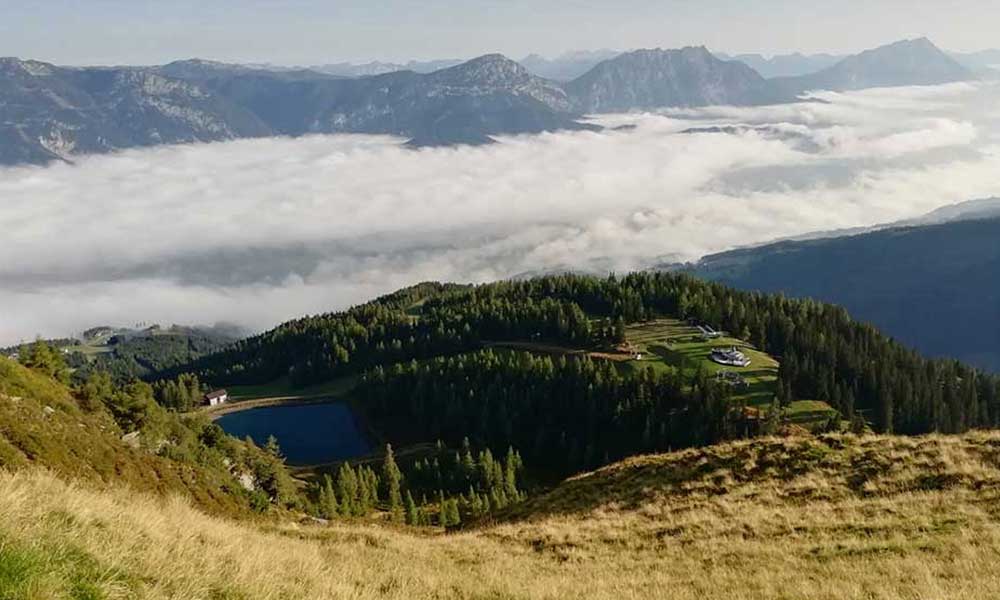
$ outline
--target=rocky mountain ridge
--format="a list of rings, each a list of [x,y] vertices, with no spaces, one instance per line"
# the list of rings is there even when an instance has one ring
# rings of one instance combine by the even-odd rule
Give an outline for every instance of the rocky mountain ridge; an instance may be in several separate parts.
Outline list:
[[[32,60],[0,59],[0,165],[70,161],[82,155],[163,144],[218,141],[252,137],[322,133],[388,134],[405,138],[414,146],[490,143],[498,135],[534,134],[546,131],[599,129],[579,119],[583,114],[711,105],[754,105],[795,101],[802,93],[815,89],[845,90],[894,85],[927,85],[974,79],[974,74],[924,39],[899,42],[850,57],[816,74],[767,80],[743,62],[721,60],[703,47],[639,50],[604,60],[573,81],[562,83],[536,76],[521,64],[495,53],[432,72],[396,71],[367,77],[342,77],[305,69],[276,70],[193,59],[154,67],[68,68]]]

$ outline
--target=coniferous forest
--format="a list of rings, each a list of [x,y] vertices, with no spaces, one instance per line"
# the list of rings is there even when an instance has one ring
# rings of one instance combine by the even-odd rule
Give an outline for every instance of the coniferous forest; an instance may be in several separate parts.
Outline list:
[[[863,323],[852,320],[844,309],[818,302],[739,291],[676,273],[638,273],[620,277],[556,276],[475,286],[421,284],[343,312],[298,319],[184,367],[214,385],[267,382],[286,375],[299,386],[365,373],[357,394],[379,427],[456,444],[466,435],[493,448],[519,447],[535,463],[571,472],[636,452],[702,444],[755,432],[741,418],[726,392],[697,374],[624,372],[591,360],[534,356],[523,353],[481,352],[485,341],[534,341],[585,349],[620,340],[625,325],[661,316],[694,319],[727,330],[780,360],[778,400],[813,399],[828,402],[847,420],[862,420],[877,431],[905,433],[956,432],[1000,425],[1000,380],[953,361],[926,359]]]
[[[525,466],[520,454],[511,447],[502,457],[495,457],[489,449],[475,451],[466,437],[458,448],[448,448],[440,441],[419,459],[398,462],[390,444],[386,446],[384,457],[378,470],[370,465],[353,466],[347,462],[341,463],[334,474],[325,474],[311,488],[311,499],[318,515],[327,519],[362,517],[379,508],[383,509],[392,521],[413,526],[435,525],[449,527],[484,517],[523,499],[522,479]]]
[[[725,388],[702,376],[686,382],[678,372],[656,375],[649,369],[634,376],[623,376],[611,362],[487,350],[422,362],[413,362],[384,369],[379,367],[363,379],[358,396],[369,415],[395,438],[418,435],[424,438],[456,439],[467,433],[492,448],[511,444],[522,450],[531,464],[563,474],[593,468],[631,454],[710,443],[735,435],[742,426],[726,403]]]

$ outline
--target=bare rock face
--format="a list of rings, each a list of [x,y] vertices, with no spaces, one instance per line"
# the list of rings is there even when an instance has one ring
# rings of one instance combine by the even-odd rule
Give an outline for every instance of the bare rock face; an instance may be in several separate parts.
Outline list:
[[[170,79],[143,69],[68,69],[44,63],[0,58],[0,164],[41,163],[57,160],[69,161],[79,155],[154,144],[223,140],[271,134],[272,130],[251,113],[222,97],[209,93],[193,83]]]
[[[392,134],[411,138],[416,146],[490,142],[493,135],[593,128],[575,121],[567,94],[559,85],[531,74],[519,64],[499,55],[489,55],[425,75],[405,70],[371,77],[343,78],[310,71],[271,71],[199,60],[181,61],[160,67],[69,69],[43,63],[13,59],[0,59],[0,164],[41,163],[57,160],[72,161],[77,155],[159,144],[215,141],[260,136],[342,132]]]

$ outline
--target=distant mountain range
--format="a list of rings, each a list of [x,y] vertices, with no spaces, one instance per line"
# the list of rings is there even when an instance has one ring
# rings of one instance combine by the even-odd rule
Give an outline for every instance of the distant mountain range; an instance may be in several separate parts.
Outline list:
[[[597,50],[595,51],[582,51],[570,52],[551,59],[535,54],[527,56],[519,61],[523,66],[536,75],[557,81],[568,82],[581,76],[592,69],[601,62],[618,57],[623,52],[612,50]]]
[[[878,87],[917,85],[933,85],[975,79],[974,74],[925,38],[902,41],[848,57],[827,68],[815,73],[796,77],[778,78],[771,80],[782,93],[796,94],[809,90],[827,90],[844,91]]]
[[[423,74],[410,69],[356,77],[308,69],[276,69],[189,60],[156,67],[70,68],[15,58],[0,59],[0,164],[41,163],[125,148],[267,136],[318,133],[391,134],[409,139],[411,145],[479,144],[493,142],[493,136],[597,128],[578,119],[582,114],[721,104],[750,105],[795,101],[798,95],[810,89],[848,90],[879,86],[936,84],[972,79],[976,75],[924,39],[901,42],[849,57],[811,75],[767,79],[743,62],[720,59],[703,47],[639,50],[603,60],[565,84],[537,76],[522,65],[495,53]],[[578,69],[601,54],[576,55]],[[416,68],[434,69],[439,63],[410,63]],[[371,69],[396,69],[397,65],[371,64]],[[569,70],[570,58],[558,68]]]
[[[441,60],[419,61],[409,61],[405,63],[396,63],[375,61],[359,64],[345,62],[312,66],[308,70],[336,76],[349,77],[362,77],[378,75],[401,71],[412,71],[418,73],[429,73],[458,65],[465,61],[458,59],[443,59]]]
[[[984,51],[965,53],[952,53],[951,56],[966,67],[975,71],[985,69],[991,69],[1000,70],[1000,49],[989,49]]]
[[[818,239],[786,241],[709,256],[687,268],[696,275],[742,289],[776,292],[838,304],[846,307],[854,318],[872,323],[888,334],[928,355],[954,358],[1000,373],[1000,285],[995,274],[1000,273],[1000,198],[959,205],[931,213],[925,217],[876,231],[843,234],[825,233]]]
[[[152,70],[134,69],[69,69],[38,62],[0,58],[0,164],[41,163],[82,154],[105,152],[119,148],[200,141],[210,141],[270,135],[271,130],[258,116],[224,97],[208,93],[197,85],[183,80],[165,77]]]
[[[778,55],[767,58],[760,54],[740,54],[732,55],[716,52],[716,56],[723,60],[732,60],[739,61],[751,67],[765,78],[786,77],[793,77],[811,74],[834,65],[848,56],[846,55],[820,54],[807,55],[798,53]]]

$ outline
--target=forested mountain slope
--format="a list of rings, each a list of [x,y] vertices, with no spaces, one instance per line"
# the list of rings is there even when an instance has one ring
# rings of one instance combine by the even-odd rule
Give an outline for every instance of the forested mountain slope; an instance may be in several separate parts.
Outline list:
[[[966,431],[1000,424],[1000,380],[954,362],[925,360],[831,305],[733,290],[681,274],[646,273],[606,278],[559,276],[475,286],[423,283],[346,311],[296,320],[160,376],[171,380],[116,386],[97,373],[71,391],[59,354],[39,341],[13,362],[0,358],[0,598],[316,598],[654,597],[668,588],[679,598],[906,598],[929,591],[941,598],[992,598],[1000,589],[992,566],[1000,541],[1000,439],[996,433]],[[281,377],[302,385],[341,379],[355,382],[350,398],[372,429],[411,452],[345,463],[299,484],[290,479],[276,446],[237,442],[199,416],[178,415],[175,399],[201,390],[196,374],[214,384],[265,383]],[[697,358],[711,344],[739,344],[771,382],[765,406],[757,407]],[[814,435],[774,420],[795,401],[833,406],[827,434]],[[844,429],[965,434],[905,437],[844,434]],[[206,517],[201,510],[245,517],[251,510],[271,513],[263,522]]]
[[[625,371],[589,357],[569,355],[534,365],[530,350],[515,351],[512,360],[483,347],[496,342],[539,343],[586,351],[628,342],[627,328],[662,317],[707,323],[780,360],[773,398],[783,406],[797,399],[825,401],[847,419],[861,418],[881,432],[961,432],[974,427],[993,427],[1000,423],[999,381],[956,362],[928,360],[883,335],[876,328],[852,320],[845,309],[813,301],[743,292],[676,273],[637,273],[622,277],[599,278],[567,275],[483,285],[473,288],[424,285],[343,312],[299,319],[163,375],[174,376],[186,369],[217,385],[263,383],[287,376],[300,386],[363,374],[362,391],[383,420],[406,418],[416,434],[447,435],[446,442],[457,443],[458,428],[442,433],[437,429],[447,418],[421,431],[421,386],[435,379],[456,381],[449,395],[435,397],[435,411],[454,416],[468,434],[495,444],[536,421],[549,423],[532,445],[517,444],[532,461],[557,448],[578,459],[571,471],[603,461],[641,452],[712,442],[743,433],[746,424],[731,410],[739,406],[728,387],[704,371],[665,367],[651,372],[641,360]],[[462,372],[493,374],[498,386],[526,384],[523,395],[491,397],[489,405],[463,399],[487,393],[484,384]],[[407,362],[437,360],[425,377]],[[546,409],[532,399],[544,397],[547,388],[559,399]],[[604,427],[605,439],[593,428]]]
[[[858,235],[797,242],[783,242],[706,257],[692,268],[695,274],[739,288],[810,298],[845,306],[854,317],[871,323],[902,342],[932,356],[950,356],[993,371],[1000,371],[1000,286],[995,275],[1000,272],[1000,218],[991,218],[908,228],[899,228]]]
[[[136,329],[101,326],[92,328],[78,337],[45,341],[64,353],[67,364],[72,369],[73,380],[81,382],[97,372],[107,372],[117,383],[125,383],[133,379],[141,379],[158,372],[189,362],[238,340],[245,335],[239,327],[223,325],[209,327],[172,325],[168,327],[154,325]],[[31,343],[0,349],[0,355],[14,356],[29,348]]]

